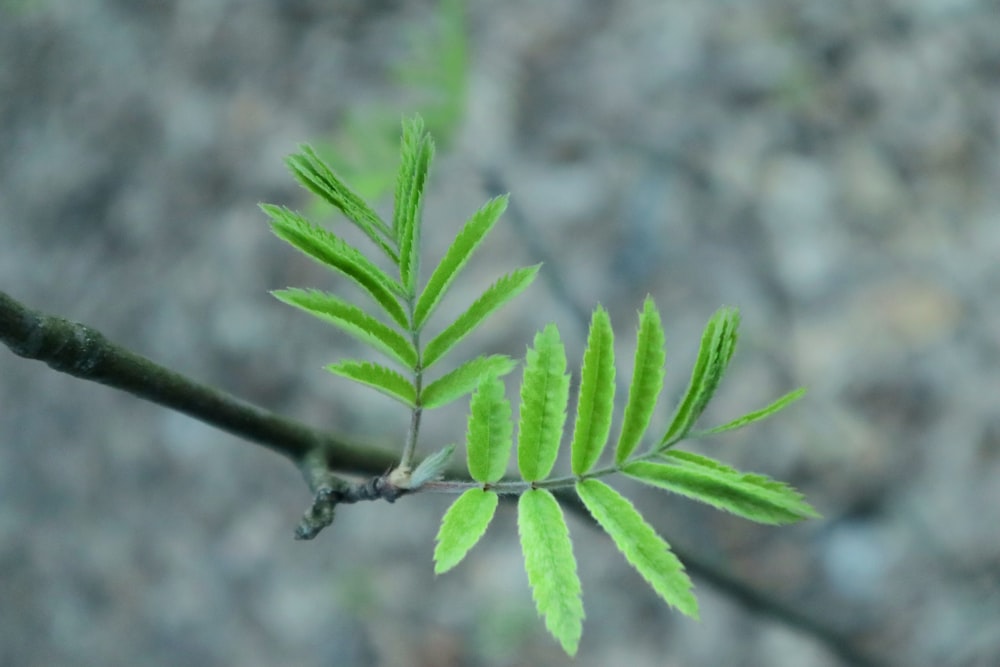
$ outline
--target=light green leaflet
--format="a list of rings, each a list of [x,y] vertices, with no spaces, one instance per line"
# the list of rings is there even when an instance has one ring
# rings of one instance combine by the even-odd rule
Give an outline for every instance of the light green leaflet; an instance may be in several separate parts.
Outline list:
[[[313,224],[298,214],[282,207],[262,204],[261,208],[272,220],[272,229],[275,234],[305,254],[348,277],[369,294],[398,325],[405,327],[408,323],[408,318],[397,297],[402,291],[400,285],[354,248],[335,235]]]
[[[720,308],[710,319],[705,328],[698,355],[686,393],[677,408],[671,423],[660,442],[661,447],[668,447],[685,437],[702,413],[717,388],[735,349],[739,319],[738,311],[734,308]]]
[[[475,358],[466,362],[453,371],[426,386],[421,393],[421,402],[422,406],[429,409],[445,405],[473,391],[485,375],[490,374],[497,376],[502,376],[512,371],[517,363],[505,355],[491,355]]]
[[[612,539],[628,561],[666,602],[692,618],[698,618],[697,601],[691,591],[692,585],[680,562],[670,550],[667,544],[641,516],[630,502],[609,486],[596,479],[588,479],[577,483],[576,488],[578,494],[591,514]]]
[[[412,368],[416,365],[417,353],[412,344],[398,332],[367,314],[359,308],[350,304],[331,294],[315,290],[287,289],[272,292],[275,297],[288,304],[301,309],[336,326],[357,339],[377,349],[399,361],[404,367]]]
[[[505,395],[504,383],[495,375],[491,374],[485,377],[471,399],[467,431],[467,460],[470,476],[478,482],[491,483],[499,481],[503,475],[512,449],[512,435],[511,406]]]
[[[427,344],[423,356],[423,367],[428,368],[441,359],[451,348],[462,340],[476,327],[495,311],[529,286],[534,279],[540,265],[537,265],[516,270],[500,278],[492,285],[458,318]]]
[[[599,306],[593,313],[583,360],[574,432],[571,448],[572,458],[572,470],[575,475],[584,475],[596,464],[606,443],[610,430],[614,406],[615,384],[614,337],[608,312]]]
[[[692,437],[700,437],[720,433],[737,429],[761,420],[785,408],[805,395],[805,388],[799,388],[777,399],[767,406],[759,410],[751,412],[725,424],[691,434]]]
[[[659,314],[652,299],[647,296],[640,318],[636,346],[633,374],[614,460],[619,466],[633,453],[647,429],[663,385],[665,353],[664,346],[664,336]]]
[[[415,310],[415,328],[421,329],[453,281],[507,207],[507,196],[502,196],[490,200],[468,221],[432,274],[420,297]]]
[[[367,203],[336,176],[310,146],[302,145],[299,153],[291,156],[287,159],[287,165],[302,185],[331,204],[340,211],[382,249],[393,262],[399,263],[399,253],[389,244],[392,234],[387,226]]]
[[[384,394],[391,397],[412,408],[416,406],[416,390],[412,383],[399,373],[393,370],[375,363],[360,361],[345,360],[326,366],[327,370],[334,374],[371,387]]]
[[[742,473],[708,457],[681,451],[667,451],[660,459],[666,463],[634,462],[626,465],[622,472],[641,481],[711,505],[754,521],[770,524],[785,524],[818,517],[818,513],[791,487],[761,475]]]
[[[444,516],[436,540],[437,544],[434,552],[435,574],[441,574],[451,569],[461,561],[467,553],[483,536],[497,508],[498,498],[496,493],[478,488],[473,488],[464,492],[451,506]]]
[[[584,613],[581,596],[582,592],[568,529],[558,502],[548,490],[534,489],[521,494],[518,504],[518,526],[528,579],[539,614],[544,617],[547,629],[559,641],[568,655],[575,655],[582,632]]]
[[[403,132],[401,142],[401,159],[396,191],[393,226],[399,249],[400,280],[409,293],[414,293],[419,272],[419,251],[421,224],[421,209],[424,186],[434,152],[433,141],[425,131],[423,121],[419,116],[403,120]]]
[[[543,480],[549,475],[556,459],[565,421],[569,387],[569,376],[566,372],[566,357],[564,347],[555,324],[549,324],[535,336],[533,347],[528,350],[521,389],[520,417],[518,432],[518,466],[523,479],[527,481]]]

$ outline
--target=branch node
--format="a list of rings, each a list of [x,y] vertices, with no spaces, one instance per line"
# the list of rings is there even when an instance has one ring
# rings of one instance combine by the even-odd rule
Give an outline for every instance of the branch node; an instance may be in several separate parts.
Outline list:
[[[335,509],[339,499],[339,493],[327,485],[317,490],[312,504],[304,514],[295,531],[295,540],[312,540],[325,528],[331,524],[335,515]]]
[[[295,537],[299,540],[311,540],[332,523],[337,505],[343,503],[352,503],[382,499],[392,503],[410,490],[395,483],[392,471],[355,483],[351,483],[335,475],[327,466],[321,451],[315,451],[303,460],[300,467],[306,480],[314,494],[313,502],[304,514],[295,531]]]

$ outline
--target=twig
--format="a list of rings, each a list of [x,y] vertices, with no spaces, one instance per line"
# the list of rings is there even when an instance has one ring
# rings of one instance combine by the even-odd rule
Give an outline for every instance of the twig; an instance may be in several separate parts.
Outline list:
[[[0,290],[0,340],[19,356],[44,362],[55,370],[112,387],[180,412],[227,432],[266,447],[290,459],[300,466],[308,455],[319,451],[329,469],[348,474],[375,474],[395,465],[396,454],[388,450],[351,443],[344,439],[309,427],[260,408],[224,392],[197,382],[157,364],[110,341],[98,331],[88,326],[32,310]]]
[[[315,497],[296,530],[298,539],[311,539],[332,522],[336,504],[382,499],[392,502],[407,491],[390,483],[387,473],[397,462],[395,453],[383,449],[349,443],[343,439],[271,413],[215,388],[198,383],[109,341],[103,334],[88,326],[31,310],[0,290],[0,339],[17,355],[47,363],[54,370],[116,388],[177,411],[268,448],[288,458],[300,467]],[[857,652],[849,641],[831,629],[691,554],[675,549],[689,571],[748,608],[753,609],[815,638],[851,665],[875,667],[879,664]],[[589,514],[574,495],[560,492],[556,494],[568,511],[590,520]],[[354,485],[337,477],[335,473],[375,476]],[[464,468],[454,464],[444,473],[451,477],[464,477]]]

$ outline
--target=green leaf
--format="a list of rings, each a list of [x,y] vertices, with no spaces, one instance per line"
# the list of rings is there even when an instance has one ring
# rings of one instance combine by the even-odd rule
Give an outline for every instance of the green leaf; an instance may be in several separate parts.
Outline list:
[[[414,327],[419,330],[433,311],[455,278],[506,208],[508,197],[504,195],[490,200],[473,215],[456,238],[432,274],[419,299],[415,310]]]
[[[698,355],[687,390],[684,397],[676,410],[671,423],[660,442],[661,448],[666,448],[684,438],[702,413],[715,392],[735,349],[740,315],[736,309],[724,307],[718,310],[709,320],[704,331]]]
[[[518,466],[523,479],[530,482],[542,480],[549,475],[556,459],[564,427],[569,388],[569,375],[565,373],[566,367],[565,350],[557,329],[554,324],[549,324],[535,336],[533,347],[528,350],[521,389],[520,417],[518,433]]]
[[[504,383],[495,375],[489,374],[481,381],[470,402],[470,411],[467,430],[467,459],[470,476],[478,482],[491,483],[499,481],[505,472],[512,446],[512,433],[511,406],[505,395]]]
[[[421,206],[426,179],[434,152],[434,144],[419,115],[409,119],[404,119],[400,153],[401,157],[396,188],[393,228],[399,248],[401,282],[409,294],[415,294],[417,277],[419,270],[419,246],[421,227]]]
[[[692,437],[699,437],[734,430],[763,419],[785,408],[802,397],[807,392],[804,387],[792,391],[776,400],[762,409],[748,413],[728,423],[706,430],[694,433]]]
[[[454,502],[444,516],[436,540],[437,544],[434,552],[435,574],[442,574],[456,566],[485,533],[498,505],[498,494],[477,487],[466,491]]]
[[[308,145],[301,145],[300,153],[289,156],[286,161],[287,165],[303,186],[338,209],[389,256],[395,263],[399,264],[399,255],[389,242],[393,237],[389,228],[363,199],[349,188]]]
[[[485,374],[493,374],[501,377],[512,371],[516,365],[515,361],[504,355],[491,355],[478,357],[466,362],[451,372],[431,383],[421,393],[420,402],[423,407],[429,409],[445,405],[473,391]]]
[[[547,629],[560,643],[567,654],[572,656],[576,653],[582,632],[583,609],[580,583],[567,525],[557,501],[551,493],[544,489],[533,489],[521,494],[518,505],[518,526],[527,575],[539,614],[544,617]]]
[[[572,470],[575,475],[584,475],[596,464],[607,441],[613,415],[615,388],[614,339],[610,318],[606,310],[598,306],[593,313],[583,360],[572,446]]]
[[[740,472],[710,458],[688,452],[668,451],[661,458],[669,463],[633,462],[623,468],[624,473],[645,483],[697,500],[756,522],[778,525],[797,522],[809,518],[819,518],[818,513],[806,502],[801,494],[789,486],[761,475]]]
[[[358,340],[367,344],[394,358],[410,370],[416,366],[417,354],[412,344],[398,332],[368,315],[363,311],[331,294],[315,290],[287,289],[271,292],[274,296],[283,302],[301,309],[336,326]]]
[[[662,599],[689,617],[698,619],[698,603],[692,591],[692,584],[678,558],[673,554],[668,545],[642,517],[630,502],[609,486],[596,479],[587,479],[576,483],[577,493],[591,514],[612,539],[631,565],[636,569]]]
[[[534,280],[540,265],[518,269],[500,278],[492,285],[460,316],[427,344],[422,359],[424,369],[428,368],[439,360],[455,345],[463,339],[476,327],[494,312],[525,289]]]
[[[370,362],[346,360],[326,366],[327,370],[334,374],[371,387],[382,393],[399,401],[409,407],[416,407],[416,390],[412,383],[399,373],[384,366]]]
[[[663,385],[665,356],[664,343],[664,336],[659,313],[651,297],[647,297],[639,320],[633,374],[615,456],[616,464],[620,465],[630,456],[640,442],[648,427]]]
[[[277,236],[310,257],[348,277],[363,289],[385,310],[388,315],[402,327],[409,327],[408,318],[397,297],[402,291],[400,285],[353,247],[332,233],[312,223],[300,215],[285,208],[262,203],[261,208],[272,219],[272,229]]]
[[[455,445],[451,444],[424,458],[417,467],[410,475],[409,482],[406,488],[412,490],[418,490],[428,482],[440,479],[454,453]]]

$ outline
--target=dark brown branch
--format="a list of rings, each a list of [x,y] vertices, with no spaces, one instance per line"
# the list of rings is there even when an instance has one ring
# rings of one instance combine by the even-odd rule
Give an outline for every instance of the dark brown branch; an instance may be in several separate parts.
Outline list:
[[[320,451],[329,468],[343,473],[371,475],[388,470],[395,464],[397,456],[390,451],[351,443],[342,438],[317,430],[267,411],[219,390],[197,382],[159,365],[112,342],[91,327],[31,310],[5,293],[0,291],[0,338],[16,355],[44,362],[57,371],[119,389],[185,414],[227,432],[266,447],[287,457],[300,466],[309,454]]]
[[[301,463],[300,468],[314,496],[313,503],[305,512],[295,531],[295,538],[301,540],[311,540],[332,523],[337,505],[383,499],[391,503],[408,491],[393,483],[394,477],[388,472],[370,478],[362,482],[350,483],[335,474],[327,457],[321,451],[306,457]]]
[[[298,539],[310,539],[332,522],[336,504],[381,499],[391,502],[406,492],[390,483],[388,473],[397,463],[397,455],[390,451],[355,444],[262,409],[226,393],[194,381],[115,344],[91,327],[34,311],[0,291],[0,339],[18,356],[45,362],[55,370],[118,389],[172,409],[282,454],[299,466],[316,497],[295,532]],[[878,663],[854,650],[850,642],[831,629],[693,555],[674,548],[690,572],[748,608],[769,616],[816,639],[852,666],[875,667]],[[589,515],[574,494],[559,493],[560,500],[569,511],[589,520]],[[371,476],[368,480],[353,484],[338,477],[335,473]],[[445,472],[447,477],[464,478],[464,468],[455,464]]]

